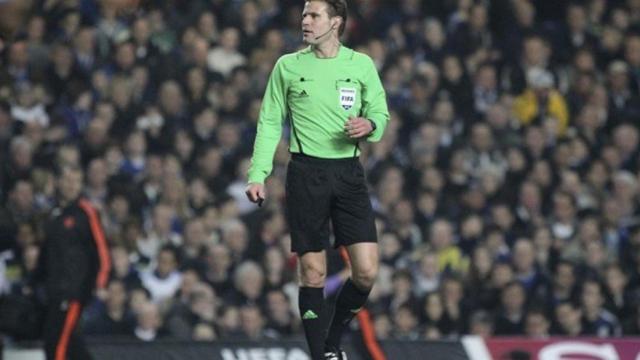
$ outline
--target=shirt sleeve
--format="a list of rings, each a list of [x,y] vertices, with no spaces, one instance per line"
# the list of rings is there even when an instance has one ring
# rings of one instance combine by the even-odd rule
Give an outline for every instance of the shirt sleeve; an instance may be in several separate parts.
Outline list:
[[[366,65],[365,82],[362,97],[363,101],[362,112],[362,116],[372,121],[376,124],[376,130],[366,138],[368,142],[376,142],[381,139],[390,117],[387,105],[386,95],[376,68],[372,60],[366,56]]]
[[[279,60],[274,67],[266,88],[261,107],[251,163],[248,173],[248,182],[262,184],[272,171],[274,154],[281,137],[283,124],[286,114],[286,91],[282,71],[282,62]]]
[[[94,207],[86,200],[83,199],[79,201],[79,205],[83,210],[86,213],[91,232],[91,236],[94,240],[99,262],[95,288],[102,289],[106,288],[111,268],[111,262],[109,250],[100,219],[98,214]]]

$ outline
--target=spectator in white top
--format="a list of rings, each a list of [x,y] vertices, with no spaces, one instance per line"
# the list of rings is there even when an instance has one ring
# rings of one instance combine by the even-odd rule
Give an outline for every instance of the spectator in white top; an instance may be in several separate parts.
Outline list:
[[[17,87],[17,92],[16,101],[11,108],[11,116],[16,120],[28,124],[37,124],[43,127],[49,127],[49,117],[45,109],[44,104],[40,101],[36,95],[35,88],[25,83]]]
[[[238,50],[240,35],[238,29],[229,27],[223,30],[220,37],[220,45],[215,47],[209,52],[208,59],[209,70],[217,72],[226,77],[230,74],[233,69],[246,63],[246,59]]]
[[[180,286],[182,279],[182,275],[178,270],[178,252],[173,246],[166,246],[161,249],[157,259],[157,266],[152,270],[141,273],[141,280],[144,287],[150,292],[152,301],[157,304],[160,304],[167,300],[171,299],[176,293]]]

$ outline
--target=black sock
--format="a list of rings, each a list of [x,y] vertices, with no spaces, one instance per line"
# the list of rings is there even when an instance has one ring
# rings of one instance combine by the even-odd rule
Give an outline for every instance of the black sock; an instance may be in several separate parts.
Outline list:
[[[371,289],[364,291],[358,288],[355,285],[349,278],[343,286],[339,294],[336,302],[334,315],[330,326],[326,343],[328,345],[337,348],[341,347],[340,346],[342,334],[350,322],[357,313],[365,304]]]
[[[322,317],[322,313],[324,304],[324,288],[300,287],[299,292],[299,306],[302,323],[311,355],[312,360],[319,360],[324,358],[324,350],[325,328]]]

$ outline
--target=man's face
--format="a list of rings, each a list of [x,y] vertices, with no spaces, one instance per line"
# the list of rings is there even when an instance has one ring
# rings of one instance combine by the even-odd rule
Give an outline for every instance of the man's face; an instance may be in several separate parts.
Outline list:
[[[159,273],[163,276],[167,275],[174,271],[176,267],[176,261],[174,255],[169,251],[162,251],[158,257],[158,262],[157,269]]]
[[[575,326],[579,323],[580,319],[580,312],[571,305],[569,304],[562,304],[557,306],[555,311],[557,319],[560,324],[565,330]]]
[[[303,40],[306,44],[313,45],[319,44],[324,42],[331,37],[331,31],[338,31],[339,22],[336,18],[332,19],[329,17],[328,10],[328,3],[321,1],[309,1],[305,3],[302,15],[302,20]]]
[[[526,317],[526,334],[530,336],[546,336],[548,333],[549,323],[545,317],[541,314],[532,314]]]
[[[556,284],[560,287],[569,289],[572,288],[575,282],[574,272],[573,268],[569,265],[565,264],[558,267],[557,272],[555,279]]]
[[[62,175],[58,181],[58,187],[61,196],[64,201],[71,201],[77,198],[80,194],[82,190],[83,184],[83,175],[82,171],[73,169],[65,169],[62,174]]]

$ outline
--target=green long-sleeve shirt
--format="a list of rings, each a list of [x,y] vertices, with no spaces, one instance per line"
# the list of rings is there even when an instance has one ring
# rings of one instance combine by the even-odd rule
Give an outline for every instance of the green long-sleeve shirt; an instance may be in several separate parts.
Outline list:
[[[342,46],[335,58],[318,58],[310,48],[282,56],[277,62],[272,72],[264,95],[258,123],[257,134],[248,179],[250,183],[263,183],[272,170],[274,153],[281,136],[284,121],[288,114],[291,125],[290,151],[321,158],[344,158],[358,155],[357,139],[350,139],[344,130],[344,125],[350,116],[361,116],[375,122],[377,129],[365,139],[371,142],[380,140],[389,119],[385,93],[373,61],[366,55]]]

